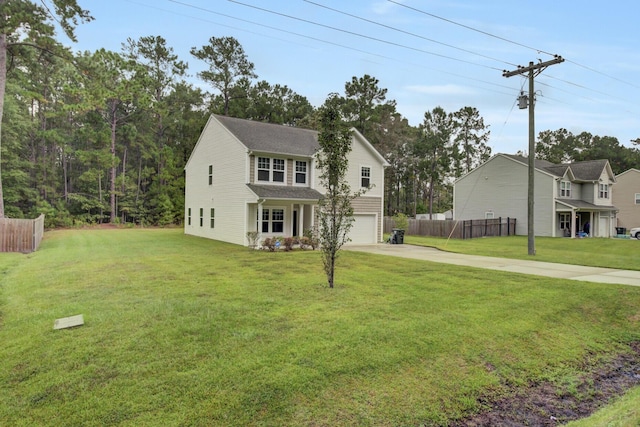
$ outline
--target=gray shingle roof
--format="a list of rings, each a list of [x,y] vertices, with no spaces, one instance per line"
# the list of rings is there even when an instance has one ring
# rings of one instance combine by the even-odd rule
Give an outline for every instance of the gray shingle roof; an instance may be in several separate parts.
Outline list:
[[[600,177],[606,166],[608,161],[604,159],[563,164],[555,164],[545,160],[535,159],[535,165],[536,169],[545,171],[559,177],[563,177],[569,168],[577,181],[597,181]],[[526,164],[528,163],[528,159],[522,156],[505,154],[505,156]]]
[[[260,198],[269,199],[300,200],[310,200],[315,201],[319,200],[323,195],[316,190],[306,187],[301,187],[277,185],[269,185],[247,184],[247,187]]]
[[[566,205],[570,206],[574,208],[600,211],[604,211],[619,210],[615,206],[607,205],[596,205],[585,201],[572,199],[564,199],[560,200],[556,199],[557,202]]]
[[[313,156],[319,147],[318,140],[318,132],[313,130],[235,118],[226,116],[214,115],[214,117],[232,133],[242,143],[250,150],[259,152],[283,154],[302,156],[308,157]]]

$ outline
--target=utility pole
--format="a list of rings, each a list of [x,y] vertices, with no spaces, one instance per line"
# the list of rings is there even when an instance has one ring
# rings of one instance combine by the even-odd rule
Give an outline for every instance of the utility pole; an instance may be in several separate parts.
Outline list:
[[[536,255],[535,244],[534,221],[534,188],[535,154],[535,127],[534,104],[535,99],[534,82],[534,77],[538,75],[549,66],[563,62],[565,61],[561,56],[555,55],[553,60],[538,63],[530,62],[528,67],[518,66],[517,70],[509,71],[504,70],[503,77],[511,77],[517,75],[522,75],[528,72],[529,86],[528,104],[529,110],[529,133],[528,174],[528,255]]]

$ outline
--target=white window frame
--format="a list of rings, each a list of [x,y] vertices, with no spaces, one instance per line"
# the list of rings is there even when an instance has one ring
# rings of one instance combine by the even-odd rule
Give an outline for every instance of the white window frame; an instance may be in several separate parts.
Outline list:
[[[309,162],[304,160],[295,160],[294,167],[294,185],[307,186],[309,181],[308,177],[309,167]],[[298,177],[303,176],[305,182],[298,182]],[[302,170],[302,166],[304,166],[304,170]]]
[[[370,166],[361,166],[360,169],[360,187],[363,188],[369,188],[371,187],[371,183],[372,169]],[[363,186],[365,178],[368,182],[368,185],[364,185]],[[368,175],[364,173],[368,171]]]
[[[560,184],[560,196],[563,197],[570,198],[571,196],[571,181],[561,181]]]
[[[213,185],[213,165],[209,164],[211,165],[208,165],[208,184],[209,186]]]
[[[495,215],[494,216],[494,212],[490,211],[486,212],[485,213],[485,219],[494,219]]]
[[[203,227],[204,215],[204,208],[200,208],[200,212],[199,210],[200,216],[200,227]]]
[[[257,156],[256,163],[256,182],[266,182],[274,184],[286,184],[286,159],[280,158],[274,158],[263,156]],[[260,179],[260,173],[261,172],[267,171],[268,179]],[[282,180],[274,180],[275,173],[282,173]],[[277,162],[278,168],[275,167]]]
[[[640,205],[640,193],[635,193],[635,203],[636,205]]]
[[[284,207],[274,206],[270,206],[262,208],[262,218],[260,218],[260,229],[262,233],[274,235],[280,235],[284,234],[285,230],[285,226],[286,210]],[[274,231],[273,224],[277,222],[278,223],[282,222],[282,231]],[[275,215],[276,213],[275,211],[282,213],[282,219],[278,219]],[[267,226],[266,231],[264,227],[265,223]]]
[[[211,229],[215,228],[215,208],[210,208],[210,227]]]
[[[559,225],[561,230],[570,229],[571,227],[571,223],[572,217],[571,213],[559,213]]]
[[[602,199],[609,199],[609,184],[601,183],[599,185],[599,198]]]

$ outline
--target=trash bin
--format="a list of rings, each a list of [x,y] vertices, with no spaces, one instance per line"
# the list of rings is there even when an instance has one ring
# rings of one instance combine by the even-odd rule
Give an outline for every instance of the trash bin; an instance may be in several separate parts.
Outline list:
[[[615,227],[616,229],[616,234],[619,235],[626,235],[626,228],[624,227]]]
[[[391,243],[396,244],[403,244],[405,230],[403,229],[392,229],[392,236]]]

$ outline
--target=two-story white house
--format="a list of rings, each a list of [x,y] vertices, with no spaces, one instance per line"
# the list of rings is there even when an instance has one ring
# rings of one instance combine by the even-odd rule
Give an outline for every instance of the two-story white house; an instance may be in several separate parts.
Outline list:
[[[185,233],[241,245],[248,245],[247,232],[258,231],[261,240],[266,237],[287,237],[302,236],[304,231],[314,226],[316,205],[324,191],[319,182],[319,172],[316,168],[314,155],[319,148],[317,131],[216,115],[211,115],[185,167]],[[354,191],[370,188],[352,202],[355,220],[349,236],[353,244],[370,244],[382,241],[384,180],[384,170],[388,163],[357,130],[352,129],[352,150],[349,155],[348,183]]]
[[[616,180],[608,160],[599,160],[579,162],[568,164],[555,164],[542,160],[536,160],[534,175],[534,228],[536,236],[573,237],[585,230],[585,226],[588,222],[589,235],[595,237],[610,237],[615,234],[616,214],[617,209],[612,202],[612,187]],[[516,234],[527,235],[528,201],[528,159],[521,156],[499,153],[478,167],[454,182],[454,219],[516,218]]]

